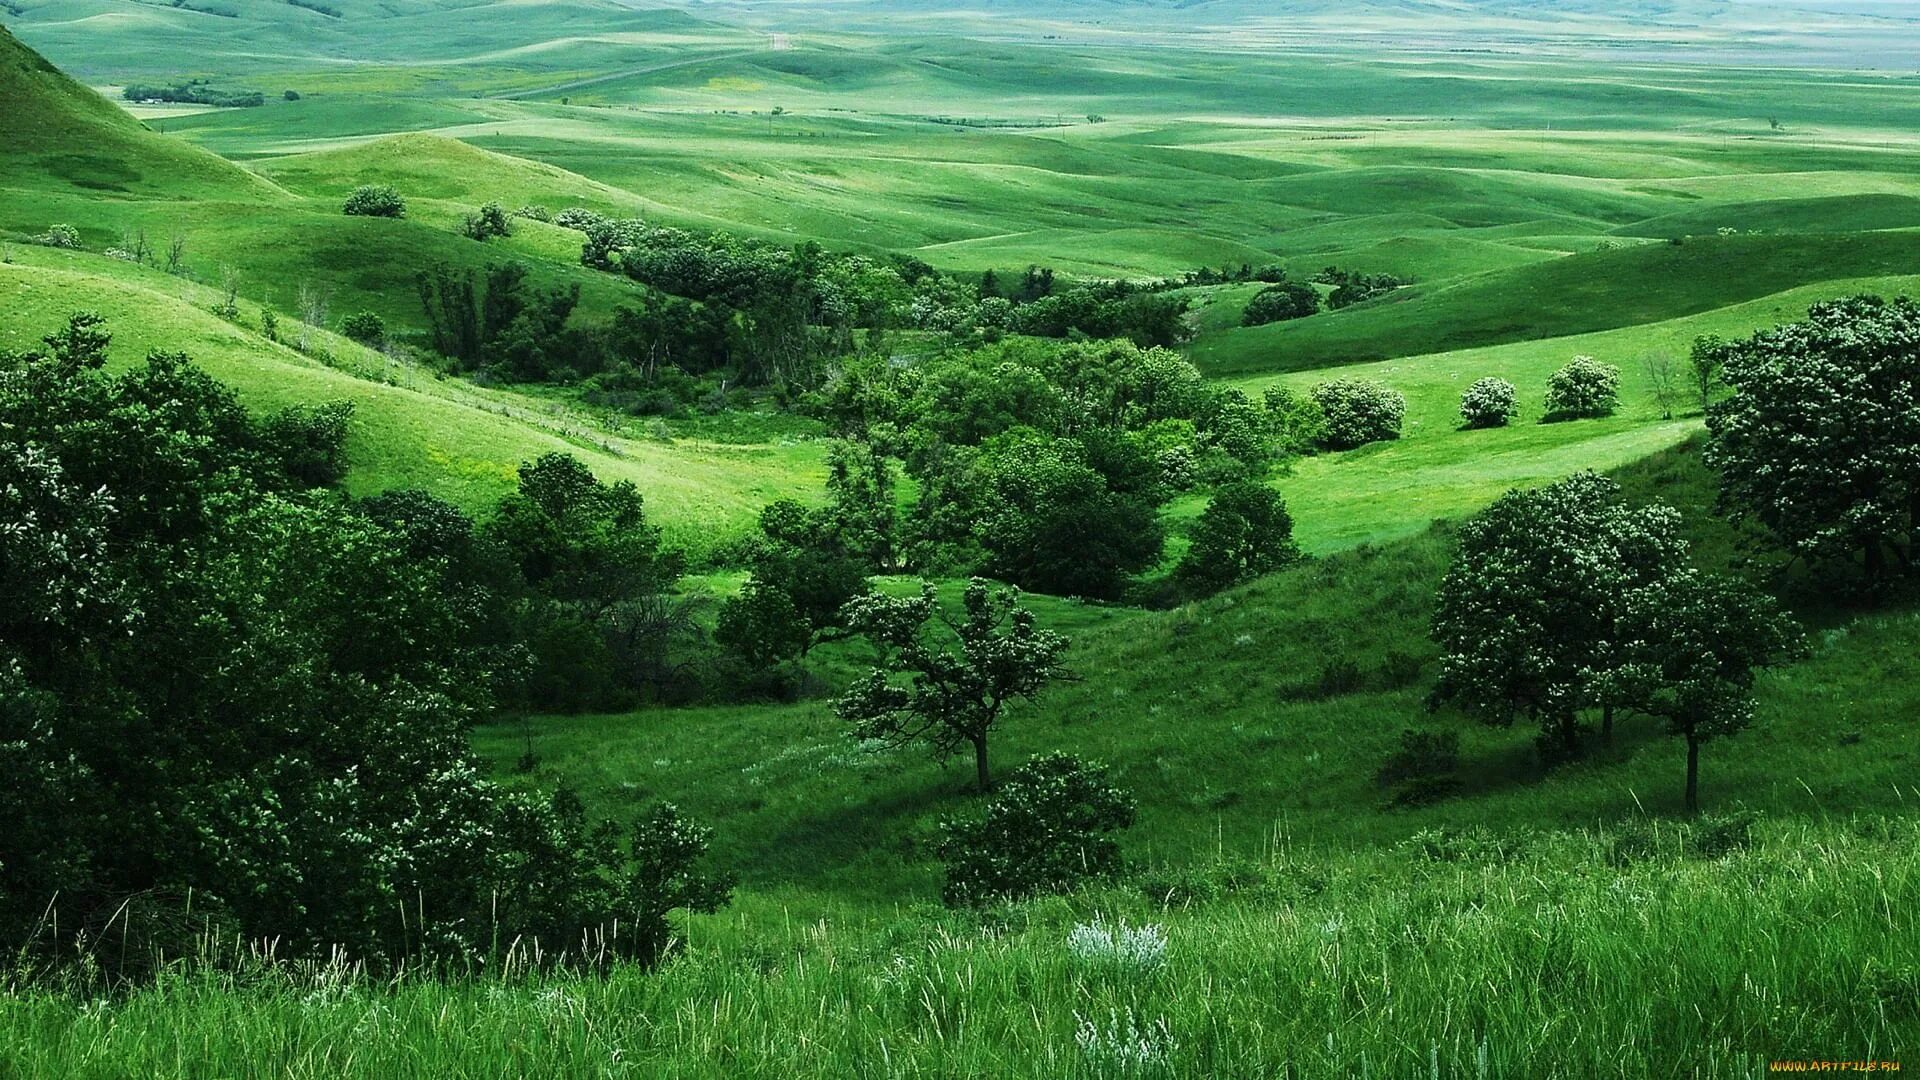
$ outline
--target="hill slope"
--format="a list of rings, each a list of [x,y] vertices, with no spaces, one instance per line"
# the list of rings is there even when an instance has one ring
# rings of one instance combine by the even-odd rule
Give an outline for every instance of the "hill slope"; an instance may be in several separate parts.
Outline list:
[[[94,91],[74,81],[0,27],[0,99],[6,110],[6,122],[0,133],[0,188],[75,191],[107,196],[269,198],[278,194],[271,184],[203,150],[154,134]]]

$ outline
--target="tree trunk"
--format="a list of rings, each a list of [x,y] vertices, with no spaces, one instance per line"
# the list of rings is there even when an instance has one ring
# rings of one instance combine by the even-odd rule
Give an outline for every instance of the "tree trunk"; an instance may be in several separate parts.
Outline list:
[[[983,794],[990,789],[990,777],[987,740],[985,735],[972,739],[975,752],[977,789]]]
[[[1688,814],[1695,814],[1698,810],[1698,775],[1700,740],[1690,731],[1687,736],[1687,764],[1685,794],[1685,808]]]

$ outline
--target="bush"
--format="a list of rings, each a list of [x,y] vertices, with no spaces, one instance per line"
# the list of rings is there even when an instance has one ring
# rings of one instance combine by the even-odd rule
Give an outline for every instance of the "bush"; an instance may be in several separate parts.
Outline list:
[[[551,223],[554,219],[553,213],[545,207],[534,203],[520,207],[512,213],[514,217],[546,223]]]
[[[584,232],[593,226],[606,223],[608,219],[596,212],[582,207],[573,207],[561,211],[553,217],[552,223],[561,227]]]
[[[1320,294],[1310,285],[1294,283],[1271,286],[1256,294],[1248,304],[1243,314],[1242,325],[1251,327],[1310,316],[1320,311]]]
[[[1340,378],[1313,387],[1312,396],[1324,419],[1323,446],[1337,450],[1352,449],[1372,442],[1399,438],[1407,402],[1402,394],[1375,382],[1349,378]]]
[[[1576,356],[1571,362],[1550,376],[1545,403],[1546,421],[1599,417],[1612,414],[1618,406],[1619,368],[1599,362],[1588,356]]]
[[[1511,383],[1498,377],[1484,377],[1469,386],[1462,398],[1460,410],[1464,425],[1467,429],[1484,429],[1505,426],[1518,412],[1516,387]]]
[[[1085,880],[1115,875],[1123,867],[1120,852],[1112,834],[1133,824],[1136,804],[1128,794],[1108,785],[1105,767],[1057,753],[1034,759],[1011,774],[980,820],[943,823],[939,854],[948,869],[943,895],[949,906],[976,905],[1069,891]]]
[[[362,312],[348,317],[342,322],[341,331],[344,336],[357,342],[376,347],[385,341],[386,330],[383,318],[377,314],[369,312]]]
[[[350,216],[363,216],[399,219],[406,217],[405,201],[393,187],[382,185],[362,185],[350,193],[343,206],[343,213]]]
[[[1419,806],[1438,801],[1457,791],[1460,739],[1456,732],[1425,732],[1410,729],[1402,731],[1398,745],[1387,757],[1375,777],[1382,785],[1397,786],[1391,801],[1395,806]]]
[[[43,246],[64,249],[78,249],[82,246],[77,228],[67,224],[57,224],[50,227],[46,233],[34,238],[34,243]]]
[[[498,202],[488,202],[464,218],[461,233],[471,239],[483,242],[496,237],[509,237],[512,232],[511,222],[504,208]]]

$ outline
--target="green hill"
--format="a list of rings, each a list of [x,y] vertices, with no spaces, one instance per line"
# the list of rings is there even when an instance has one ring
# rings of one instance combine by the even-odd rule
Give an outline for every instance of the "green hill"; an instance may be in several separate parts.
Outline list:
[[[152,133],[111,102],[69,78],[0,27],[0,99],[7,111],[4,133],[0,133],[0,190],[85,193],[92,197],[209,198],[274,199],[278,194],[271,184],[211,154]]]

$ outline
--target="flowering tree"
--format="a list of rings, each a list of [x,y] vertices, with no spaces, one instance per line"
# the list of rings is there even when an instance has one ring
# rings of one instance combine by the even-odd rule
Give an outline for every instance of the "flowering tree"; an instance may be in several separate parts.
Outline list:
[[[1810,559],[1844,559],[1858,554],[1871,578],[1884,579],[1892,562],[1910,570],[1920,536],[1920,308],[1911,301],[1858,297],[1813,306],[1805,319],[1716,349],[1731,394],[1709,408],[1707,462],[1721,473],[1721,504],[1736,515],[1760,521],[1795,555]]]

